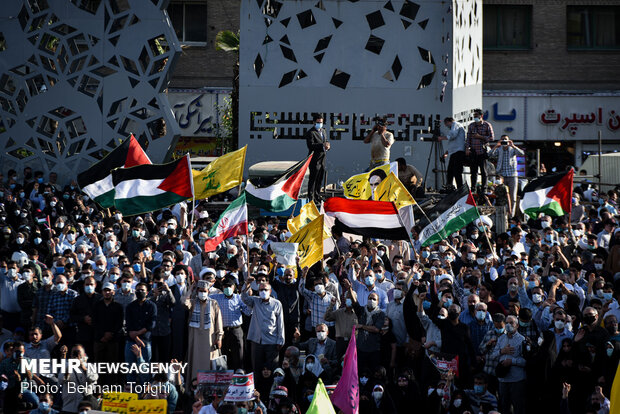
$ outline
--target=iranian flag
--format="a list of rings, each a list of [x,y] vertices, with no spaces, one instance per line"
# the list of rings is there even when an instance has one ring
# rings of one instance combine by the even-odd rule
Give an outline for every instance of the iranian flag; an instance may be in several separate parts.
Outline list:
[[[130,168],[119,168],[112,171],[112,178],[115,189],[114,205],[123,215],[130,216],[153,211],[193,198],[193,177],[190,163],[189,154],[177,160],[166,164],[141,165]]]
[[[111,171],[117,168],[128,168],[139,165],[148,164],[152,164],[150,160],[138,142],[133,135],[133,134],[101,160],[93,165],[89,168],[78,175],[77,181],[82,191],[104,208],[109,208],[114,206],[114,199],[115,193]]]
[[[304,177],[311,159],[311,154],[308,158],[299,162],[287,170],[284,174],[265,177],[254,178],[247,181],[245,190],[247,199],[247,203],[272,212],[282,212],[294,205],[298,198]]]
[[[573,187],[573,181],[574,171],[572,168],[568,171],[562,173],[546,175],[534,180],[525,186],[523,190],[523,196],[520,202],[520,207],[523,213],[535,220],[541,212],[551,216],[561,216],[570,213]]]
[[[248,215],[247,211],[246,196],[244,192],[236,199],[235,199],[221,215],[219,219],[209,231],[207,240],[204,247],[207,252],[213,251],[217,249],[218,245],[228,238],[243,234],[247,234]]]
[[[474,198],[466,184],[456,191],[443,198],[437,205],[427,212],[427,216],[430,221],[423,229],[419,236],[419,241],[425,246],[438,242],[444,239],[449,235],[460,230],[479,217]]]

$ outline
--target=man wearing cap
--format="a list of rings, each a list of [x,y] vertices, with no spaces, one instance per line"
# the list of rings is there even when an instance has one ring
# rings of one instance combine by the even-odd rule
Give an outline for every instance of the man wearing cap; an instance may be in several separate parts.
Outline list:
[[[282,305],[280,301],[271,297],[271,285],[268,283],[263,283],[259,285],[259,297],[251,296],[251,292],[250,285],[254,280],[253,276],[249,276],[242,291],[242,299],[249,308],[253,311],[247,338],[251,342],[252,360],[254,372],[259,372],[266,366],[271,369],[275,369],[278,364],[279,356],[278,352],[283,345],[285,340],[283,310]]]
[[[242,314],[251,315],[251,311],[241,299],[241,296],[235,292],[236,286],[234,279],[230,277],[226,277],[222,283],[224,293],[211,295],[211,298],[217,301],[221,310],[223,327],[224,333],[222,343],[222,351],[228,358],[228,369],[234,369],[241,368],[244,360],[244,342],[242,325],[243,321]]]
[[[184,302],[190,313],[189,320],[188,356],[187,360],[189,365],[188,374],[187,378],[188,382],[193,378],[197,376],[198,370],[211,368],[211,361],[221,355],[223,332],[222,316],[218,302],[210,298],[208,293],[209,283],[204,280],[199,280],[190,291]]]
[[[94,358],[96,362],[114,362],[118,360],[118,354],[119,348],[118,343],[123,325],[123,306],[114,300],[116,287],[113,283],[108,283],[103,284],[103,299],[96,302],[93,307],[92,316],[92,324],[94,331]],[[115,383],[116,377],[110,374],[107,378],[102,378],[102,382],[109,384]]]

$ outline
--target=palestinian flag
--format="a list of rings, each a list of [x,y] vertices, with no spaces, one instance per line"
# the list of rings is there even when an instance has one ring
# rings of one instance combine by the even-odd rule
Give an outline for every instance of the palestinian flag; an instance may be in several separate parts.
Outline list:
[[[360,235],[366,237],[389,240],[408,240],[409,238],[407,231],[401,222],[396,208],[394,203],[385,201],[361,200],[333,197],[326,200],[323,206],[326,215],[331,216],[335,218],[335,227],[345,232]]]
[[[177,160],[166,164],[141,165],[130,168],[119,168],[112,171],[112,179],[115,190],[114,206],[124,215],[129,216],[153,211],[193,198],[193,179],[189,156],[189,154]]]
[[[114,187],[112,181],[111,171],[116,168],[127,168],[144,164],[151,164],[150,160],[132,133],[132,135],[102,159],[78,175],[77,181],[82,191],[104,208],[109,208],[114,206]]]
[[[419,235],[419,241],[425,246],[438,242],[446,238],[450,234],[456,232],[465,227],[479,217],[474,198],[466,184],[459,189],[443,198],[440,202],[427,212],[427,216],[430,221],[423,229]]]
[[[216,250],[221,242],[231,237],[242,234],[247,234],[248,215],[247,211],[246,196],[243,192],[237,199],[235,199],[221,215],[219,219],[208,233],[208,237],[204,247],[206,252],[210,252]]]
[[[305,174],[311,159],[311,154],[308,158],[299,162],[290,168],[282,175],[255,178],[248,180],[245,190],[246,193],[247,203],[272,212],[281,212],[287,210],[297,201]]]
[[[574,171],[572,168],[568,171],[562,173],[546,175],[534,180],[525,186],[523,190],[523,196],[520,202],[520,207],[523,213],[535,219],[542,213],[552,216],[561,216],[570,213],[572,196]]]

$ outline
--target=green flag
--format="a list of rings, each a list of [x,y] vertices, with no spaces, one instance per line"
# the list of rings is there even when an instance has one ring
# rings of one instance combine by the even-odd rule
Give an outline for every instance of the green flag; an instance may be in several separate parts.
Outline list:
[[[312,401],[306,413],[307,414],[336,414],[336,413],[330,399],[323,383],[321,379],[319,378],[316,386]]]

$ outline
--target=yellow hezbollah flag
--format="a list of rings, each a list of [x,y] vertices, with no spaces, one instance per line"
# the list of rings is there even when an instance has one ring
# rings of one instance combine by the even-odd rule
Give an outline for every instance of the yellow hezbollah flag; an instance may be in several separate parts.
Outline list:
[[[290,232],[294,234],[298,231],[303,227],[308,224],[320,215],[319,211],[314,202],[315,201],[310,201],[301,207],[299,215],[291,219],[287,220],[287,227]]]
[[[620,414],[620,363],[617,369],[610,393],[610,409],[609,414]]]
[[[380,182],[375,190],[375,199],[378,201],[390,201],[394,203],[397,209],[399,209],[406,206],[415,204],[415,201],[411,195],[407,190],[402,183],[394,173],[390,172],[388,176],[384,180]]]
[[[323,215],[319,215],[318,217],[291,236],[287,241],[290,243],[298,243],[298,248],[297,252],[300,258],[300,265],[302,268],[306,266],[310,267],[311,266],[322,259],[323,255],[323,234],[324,222]]]
[[[370,175],[373,171],[381,169],[388,175],[390,171],[397,172],[397,162],[392,162],[392,163],[383,165],[375,168],[369,172],[352,176],[343,184],[344,194],[345,198],[365,200],[371,199],[372,191],[369,182]]]
[[[228,190],[237,186],[243,181],[243,176],[244,164],[247,146],[219,157],[208,165],[202,171],[192,170],[195,196],[196,199],[204,199]]]

